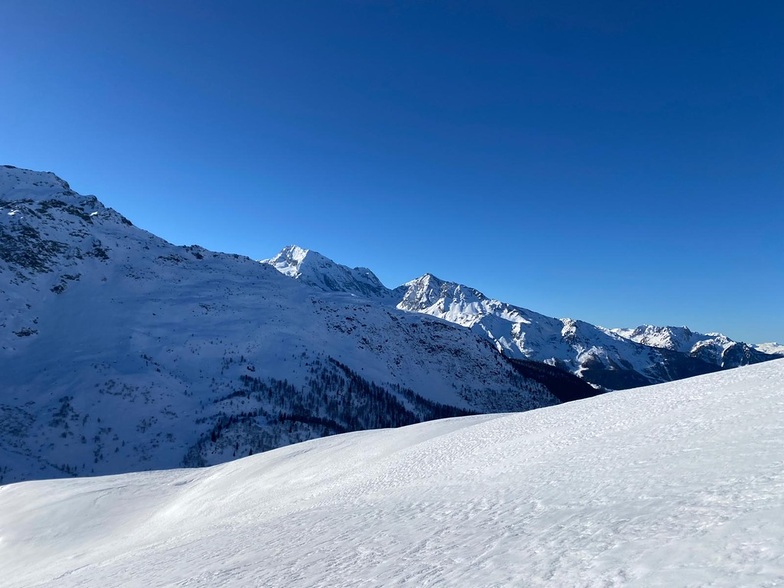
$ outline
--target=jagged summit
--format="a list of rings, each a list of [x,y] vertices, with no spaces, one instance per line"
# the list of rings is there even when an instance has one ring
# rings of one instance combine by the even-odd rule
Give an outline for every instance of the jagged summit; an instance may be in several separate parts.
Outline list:
[[[351,268],[337,263],[317,252],[294,245],[285,246],[274,258],[261,260],[261,263],[269,264],[283,274],[296,279],[302,282],[328,292],[342,292],[374,298],[384,298],[390,296],[390,290],[384,286],[374,273],[367,268],[361,267]]]
[[[686,326],[665,326],[661,327],[652,325],[641,325],[632,329],[619,328],[609,329],[613,332],[625,338],[658,348],[664,348],[681,351],[686,351],[690,350],[694,343],[695,337],[701,337],[701,335],[692,331]]]
[[[300,269],[305,259],[309,256],[309,261],[325,265],[321,260],[326,260],[326,258],[317,252],[302,248],[296,245],[289,245],[282,248],[280,252],[274,257],[270,259],[261,260],[262,263],[268,263],[272,265],[282,273],[291,277],[298,277],[301,273]]]
[[[144,240],[157,239],[150,234],[135,228],[130,221],[112,209],[106,207],[94,196],[84,196],[74,192],[66,182],[51,172],[38,172],[5,165],[0,167],[0,274],[3,270],[2,262],[6,263],[17,279],[26,280],[39,273],[53,272],[58,267],[74,267],[86,261],[102,262],[108,260],[109,252],[116,248],[109,243],[118,243],[117,248],[127,249],[127,245],[119,246],[119,240],[127,238]],[[49,287],[64,288],[69,278],[62,278]],[[69,271],[62,275],[76,275]],[[4,292],[0,281],[0,295]],[[0,328],[9,324],[5,320]]]
[[[418,312],[434,315],[465,326],[470,327],[484,315],[492,313],[498,302],[490,299],[481,292],[473,288],[454,282],[442,280],[427,272],[422,276],[405,284],[398,291],[402,292],[402,298],[398,304],[398,308],[409,311]]]

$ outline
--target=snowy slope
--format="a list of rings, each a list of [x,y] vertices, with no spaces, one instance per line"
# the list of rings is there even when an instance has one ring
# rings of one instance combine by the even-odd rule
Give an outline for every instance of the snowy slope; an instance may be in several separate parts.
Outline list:
[[[476,412],[523,410],[559,402],[541,383],[527,379],[484,340],[445,321],[404,312],[341,292],[326,292],[287,278],[271,267],[240,256],[210,252],[199,247],[177,247],[138,228],[91,196],[79,196],[55,175],[0,166],[0,482],[53,476],[112,473],[145,469],[214,464],[292,442],[359,429],[409,424],[430,418]]]
[[[341,586],[441,585],[452,586],[776,586],[784,583],[784,359],[524,413],[447,419],[398,429],[348,434],[295,445],[208,469],[142,473],[100,478],[30,482],[0,487],[0,558],[5,586]]]
[[[720,333],[703,334],[694,332],[685,327],[643,325],[633,329],[618,328],[610,330],[614,333],[630,340],[649,346],[681,352],[725,368],[730,368],[773,359],[773,354],[765,351],[757,346],[735,341]]]

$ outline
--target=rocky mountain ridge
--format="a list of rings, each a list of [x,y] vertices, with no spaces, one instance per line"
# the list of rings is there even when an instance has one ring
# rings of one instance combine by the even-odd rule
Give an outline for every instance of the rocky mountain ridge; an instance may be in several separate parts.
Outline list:
[[[724,368],[729,368],[756,363],[773,359],[774,353],[767,353],[750,344],[735,341],[720,333],[712,333],[704,334],[693,332],[687,327],[642,325],[632,329],[615,328],[610,331],[627,339],[653,347],[678,351],[717,365]]]
[[[396,305],[398,309],[437,317],[465,327],[490,341],[503,354],[511,359],[540,362],[558,367],[580,377],[597,387],[621,389],[664,382],[772,359],[777,357],[718,334],[703,335],[669,327],[641,327],[637,329],[608,329],[575,319],[549,317],[527,309],[490,298],[473,288],[426,274],[395,289],[374,290],[370,296]],[[319,267],[324,267],[324,255],[297,247],[296,264],[286,264],[283,255],[276,256],[275,268],[287,275],[319,287],[319,280],[311,272],[305,279],[297,268],[308,267],[312,270],[317,266],[308,262],[310,255],[319,260]],[[330,266],[349,279],[358,272],[329,260]],[[360,287],[352,285],[344,291],[358,292]]]

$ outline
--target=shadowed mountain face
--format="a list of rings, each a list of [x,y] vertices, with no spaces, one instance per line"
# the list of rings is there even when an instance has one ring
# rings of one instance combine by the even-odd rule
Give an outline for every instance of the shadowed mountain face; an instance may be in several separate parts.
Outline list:
[[[370,298],[376,285],[371,273],[360,273],[365,290],[346,294],[336,274],[337,291],[327,291],[328,281],[312,287],[246,257],[211,252],[197,246],[177,247],[141,229],[91,196],[80,196],[54,175],[0,166],[0,374],[0,481],[212,464],[287,444],[340,432],[408,424],[434,418],[481,412],[519,411],[559,403],[546,384],[522,374],[483,337],[438,318],[403,311]]]
[[[380,303],[395,304],[398,309],[437,317],[465,327],[488,340],[505,356],[516,360],[546,363],[575,375],[595,386],[611,389],[623,389],[664,382],[772,359],[777,357],[717,334],[703,335],[669,327],[641,327],[637,329],[608,329],[570,318],[558,319],[487,297],[475,289],[426,274],[393,290],[376,288],[368,296]],[[301,267],[324,267],[324,257],[317,253],[297,248],[297,263],[287,263],[287,248],[273,260],[266,260],[287,275],[318,287],[325,281],[300,271]],[[330,262],[330,273],[345,276],[357,275],[356,280],[345,287],[346,292],[359,292],[361,285],[361,268],[353,269]],[[310,256],[314,257],[314,263],[307,262]]]

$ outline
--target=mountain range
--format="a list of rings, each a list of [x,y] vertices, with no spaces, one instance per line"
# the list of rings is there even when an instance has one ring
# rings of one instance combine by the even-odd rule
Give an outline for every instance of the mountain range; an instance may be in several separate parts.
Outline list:
[[[264,264],[243,256],[212,252],[198,246],[176,246],[137,227],[120,213],[104,206],[96,197],[79,195],[54,174],[0,166],[0,358],[0,483],[32,479],[209,465],[304,440],[361,429],[399,426],[442,417],[526,410],[591,396],[608,389],[662,381],[729,367],[729,361],[635,341],[636,334],[616,332],[569,319],[554,319],[484,297],[478,291],[427,275],[395,289],[387,289],[368,268],[347,268],[311,251],[290,246]],[[737,355],[739,364],[774,357],[757,352]]]
[[[137,227],[119,213],[102,205],[94,196],[81,196],[53,174],[0,166],[0,375],[0,482],[28,479],[213,464],[302,440],[359,429],[398,426],[441,417],[486,412],[520,411],[559,403],[551,388],[586,386],[578,379],[547,386],[545,377],[529,378],[488,343],[468,330],[430,316],[407,312],[342,292],[326,292],[286,277],[271,267],[242,256],[210,252],[198,246],[177,247]]]
[[[465,327],[491,342],[500,352],[511,359],[544,363],[568,371],[601,388],[621,389],[658,383],[773,359],[776,355],[716,333],[705,335],[691,332],[687,327],[659,327],[646,325],[632,329],[608,329],[570,318],[556,319],[488,297],[476,289],[427,274],[394,289],[386,289],[368,268],[351,268],[338,264],[319,253],[294,246],[287,246],[277,256],[261,262],[272,266],[285,275],[327,292],[345,292],[367,297],[402,310],[434,316]]]

